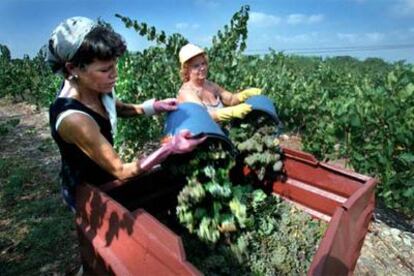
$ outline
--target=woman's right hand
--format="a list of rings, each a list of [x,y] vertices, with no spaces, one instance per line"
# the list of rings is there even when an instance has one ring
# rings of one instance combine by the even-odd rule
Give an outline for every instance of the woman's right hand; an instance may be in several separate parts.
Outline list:
[[[161,100],[152,99],[144,101],[141,106],[144,114],[148,116],[152,116],[152,115],[161,113],[162,112],[169,112],[177,109],[178,103],[178,101],[174,98],[169,98]]]
[[[179,154],[189,152],[195,149],[197,146],[205,141],[207,137],[197,138],[192,138],[192,133],[188,130],[182,130],[180,133],[172,137],[170,141],[169,141],[167,145],[169,145],[173,154]]]
[[[139,166],[141,171],[146,171],[165,160],[170,154],[181,154],[189,152],[193,150],[200,144],[205,141],[207,137],[197,138],[192,138],[192,133],[188,130],[183,130],[178,134],[174,136],[160,147],[157,151],[154,152],[143,160],[139,161]]]
[[[156,114],[158,114],[162,112],[169,112],[177,109],[178,102],[177,101],[175,98],[168,98],[166,99],[160,100],[156,100],[153,105],[154,110]]]

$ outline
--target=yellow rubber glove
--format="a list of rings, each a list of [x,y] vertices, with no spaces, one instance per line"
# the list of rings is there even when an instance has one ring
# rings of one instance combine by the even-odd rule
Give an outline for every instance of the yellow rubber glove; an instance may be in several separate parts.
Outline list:
[[[246,89],[236,94],[237,97],[240,102],[243,102],[250,97],[256,95],[260,95],[262,91],[262,90],[258,88],[248,88],[250,89]]]
[[[243,103],[238,105],[222,108],[216,111],[217,120],[221,122],[230,120],[234,118],[238,118],[241,119],[245,117],[248,113],[252,111],[251,105]]]

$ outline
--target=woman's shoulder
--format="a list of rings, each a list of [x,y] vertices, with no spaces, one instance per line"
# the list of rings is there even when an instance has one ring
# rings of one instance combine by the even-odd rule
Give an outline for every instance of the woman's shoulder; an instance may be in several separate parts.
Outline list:
[[[191,90],[192,87],[189,82],[186,82],[182,84],[179,90],[179,91],[183,90],[187,91],[185,90]]]
[[[186,101],[199,102],[200,100],[200,98],[196,91],[190,84],[186,83],[184,83],[181,87],[178,92],[177,99],[180,102],[188,102]]]
[[[216,90],[221,88],[220,87],[217,83],[216,83],[212,81],[208,80],[207,81],[206,79],[205,84],[207,87],[207,88]]]
[[[78,111],[84,114],[88,114],[88,115],[96,120],[98,120],[96,114],[79,101],[73,98],[61,97],[57,97],[53,103],[51,105],[49,109],[49,114],[51,122],[52,121],[56,121],[58,117],[62,114],[67,111],[73,111],[71,112]]]
[[[179,97],[181,95],[189,95],[196,94],[196,92],[192,86],[188,83],[183,83],[178,92]]]
[[[210,86],[214,86],[212,87],[217,86],[218,86],[216,83],[210,80],[205,80],[205,85]]]
[[[216,83],[212,81],[206,80],[206,85],[208,90],[209,90],[214,94],[218,96],[219,96],[222,90],[222,88]]]
[[[65,97],[57,97],[54,101],[50,106],[50,111],[63,111],[67,109],[76,109],[83,110],[84,108],[83,104],[76,100],[76,99]]]
[[[179,102],[183,102],[187,101],[188,97],[192,94],[191,89],[188,85],[189,84],[184,83],[180,88],[178,91],[177,95],[177,99]]]

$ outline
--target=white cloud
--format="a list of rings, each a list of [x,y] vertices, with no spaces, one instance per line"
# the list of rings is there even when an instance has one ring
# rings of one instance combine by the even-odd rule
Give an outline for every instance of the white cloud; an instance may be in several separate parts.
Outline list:
[[[175,26],[176,28],[181,30],[183,29],[187,29],[189,25],[190,24],[186,23],[180,22],[181,23],[177,23]]]
[[[292,25],[303,24],[308,24],[320,22],[323,20],[324,16],[321,14],[308,15],[300,14],[291,14],[287,16],[287,23]]]
[[[316,33],[303,33],[305,34],[301,34],[290,36],[278,36],[280,35],[274,36],[274,38],[276,41],[277,42],[286,43],[284,44],[301,43],[306,43],[313,42],[319,38],[317,38],[318,34]]]
[[[370,44],[384,41],[384,40],[386,36],[384,33],[372,32],[374,33],[364,33],[360,34],[352,33],[337,33],[337,38],[342,41],[354,44],[356,43],[359,44],[364,45],[368,43]]]
[[[287,17],[287,23],[290,24],[294,25],[298,24],[303,23],[306,19],[305,15],[301,14],[292,14]]]
[[[323,21],[324,17],[322,14],[316,14],[318,15],[313,15],[309,16],[308,22],[311,23],[317,23]]]
[[[260,12],[250,12],[249,23],[254,26],[263,27],[268,27],[275,26],[282,23],[282,18],[278,16],[273,15]],[[317,23],[323,21],[324,17],[322,14],[314,14],[310,15],[300,14],[291,14],[286,17],[286,23],[291,25],[306,24],[310,24]]]
[[[367,33],[363,35],[367,38],[367,40],[370,42],[379,42],[384,40],[385,36],[383,33],[373,32],[375,33]]]
[[[386,47],[382,46],[387,45],[412,44],[412,38],[414,38],[414,27],[412,24],[410,27],[389,32],[349,32],[337,33],[328,31],[314,32],[304,32],[296,34],[288,30],[284,33],[267,32],[262,30],[250,33],[248,44],[248,52],[255,54],[267,53],[269,48],[275,49],[277,51],[282,51],[288,54],[291,53],[302,55],[331,56],[344,55],[349,55],[360,58],[375,57],[379,57],[391,61],[400,60],[404,59],[412,63],[414,58],[409,53],[409,49],[396,49],[391,51]]]
[[[261,27],[268,27],[277,25],[281,22],[281,18],[273,15],[257,12],[251,12],[249,18],[249,23],[256,26]]]
[[[414,0],[397,0],[396,2],[392,8],[393,13],[397,15],[397,16],[410,17],[414,17]]]
[[[190,29],[195,30],[199,28],[199,24],[191,24],[184,22],[180,22],[176,24],[175,23],[175,28],[182,31],[182,30],[186,30]]]
[[[358,39],[358,38],[357,34],[345,33],[337,33],[337,36],[339,40],[346,41],[346,42],[355,43]]]

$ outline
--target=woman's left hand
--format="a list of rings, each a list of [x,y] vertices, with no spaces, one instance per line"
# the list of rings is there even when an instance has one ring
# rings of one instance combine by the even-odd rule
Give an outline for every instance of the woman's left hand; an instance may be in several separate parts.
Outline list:
[[[168,112],[177,109],[178,102],[177,101],[175,98],[169,98],[162,100],[158,100],[154,102],[153,107],[156,114],[163,112]]]

